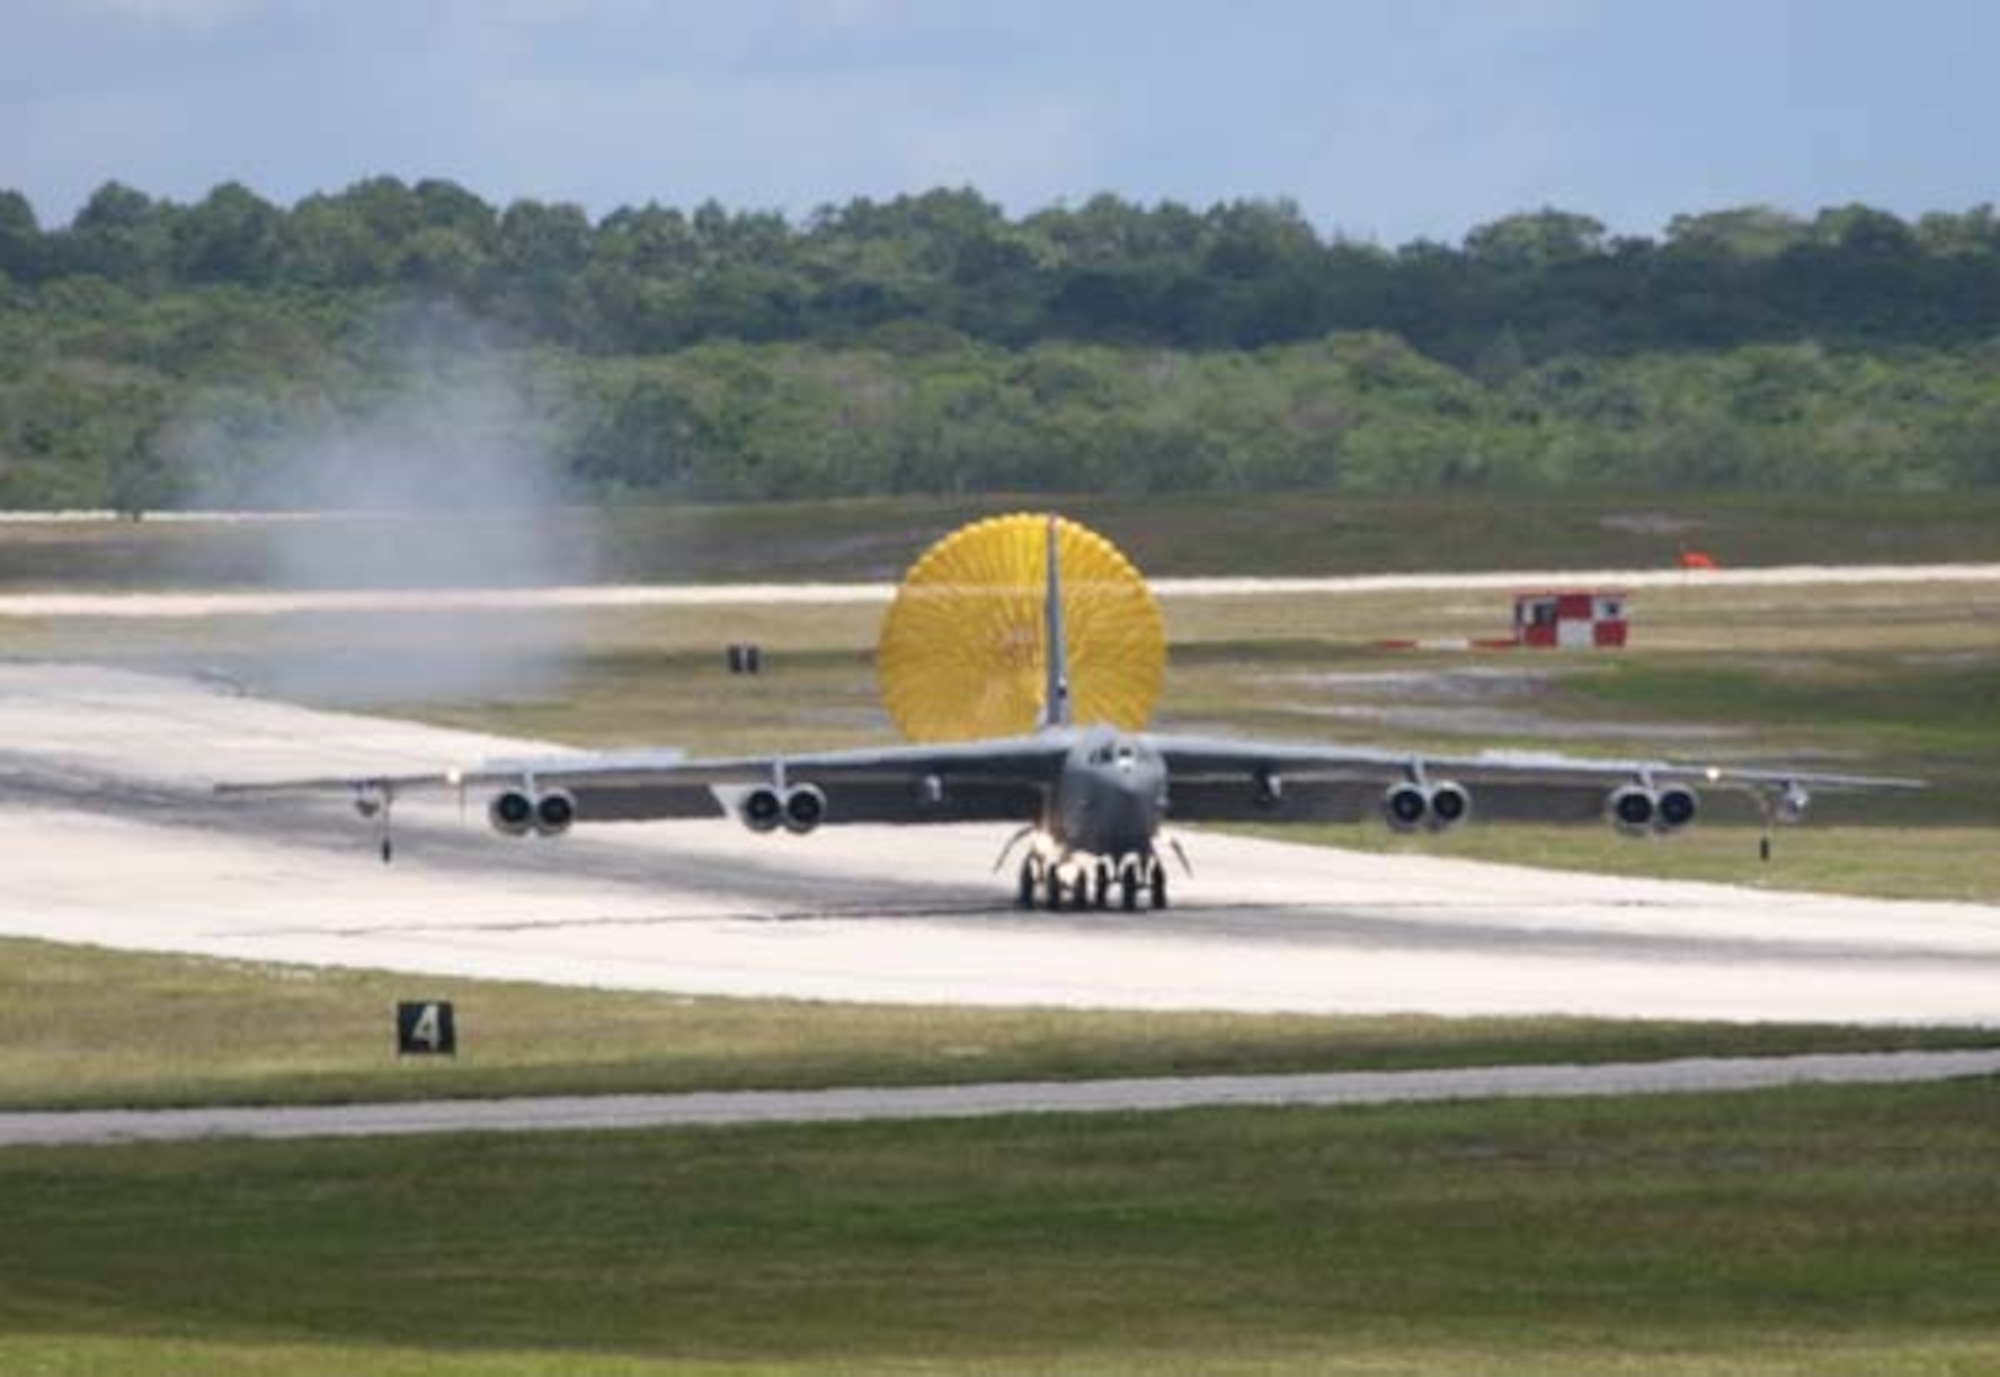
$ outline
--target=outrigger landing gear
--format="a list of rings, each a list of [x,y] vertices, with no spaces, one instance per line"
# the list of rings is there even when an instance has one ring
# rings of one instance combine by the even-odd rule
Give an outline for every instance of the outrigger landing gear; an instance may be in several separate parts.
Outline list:
[[[381,862],[386,865],[392,862],[394,853],[392,825],[392,815],[395,792],[393,786],[386,783],[366,783],[356,789],[353,805],[360,818],[374,820],[377,826],[378,850]]]

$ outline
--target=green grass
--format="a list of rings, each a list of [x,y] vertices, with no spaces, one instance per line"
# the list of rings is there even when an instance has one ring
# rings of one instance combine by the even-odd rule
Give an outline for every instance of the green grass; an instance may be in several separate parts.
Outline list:
[[[1797,1090],[1719,1097],[1161,1115],[268,1145],[213,1144],[0,1153],[0,1370],[24,1373],[864,1372],[1259,1373],[1967,1373],[2000,1370],[2000,1098],[1990,1082],[1907,1088]]]
[[[994,495],[966,498],[887,498],[723,506],[670,505],[567,509],[526,518],[552,557],[536,566],[557,581],[645,582],[894,579],[928,543],[966,521],[1010,511],[1057,509],[1101,530],[1153,575],[1366,573],[1421,570],[1670,567],[1683,544],[1711,551],[1732,567],[1781,563],[1986,561],[2000,558],[2000,497],[1988,492],[1912,495],[1581,494],[1507,498],[1483,494],[1370,495],[1298,492],[1153,498]],[[71,525],[0,525],[0,587],[140,588],[259,585],[274,576],[273,549],[288,539],[287,528],[112,521]],[[379,582],[385,569],[407,569],[411,519],[347,519],[314,567],[337,582],[360,586]],[[523,518],[489,514],[424,516],[419,524],[444,528],[453,547],[504,549],[520,540]],[[505,579],[505,564],[494,564],[483,577]]]
[[[620,993],[127,953],[18,940],[0,940],[0,1108],[323,1102],[417,1097],[937,1083],[957,1081],[1409,1067],[1995,1044],[2000,1034],[1978,1030],[1537,1019],[1245,1015],[881,1006]],[[454,999],[461,1028],[461,1054],[456,1060],[395,1058],[392,1011],[399,998]]]
[[[1608,827],[1513,825],[1484,827],[1474,824],[1444,837],[1402,837],[1371,823],[1274,827],[1245,826],[1226,829],[1285,841],[1335,846],[1352,850],[1445,856],[1598,874],[1722,883],[1763,889],[1994,904],[2000,903],[2000,851],[1989,828],[1932,826],[1909,827],[1815,824],[1781,829],[1774,835],[1772,861],[1764,864],[1758,856],[1759,829],[1755,825],[1705,823],[1673,838],[1625,838]]]

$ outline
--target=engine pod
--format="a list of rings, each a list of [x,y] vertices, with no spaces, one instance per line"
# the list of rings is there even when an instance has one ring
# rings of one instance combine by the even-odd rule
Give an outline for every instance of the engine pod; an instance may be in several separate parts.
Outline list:
[[[518,837],[526,835],[535,825],[536,809],[535,800],[521,789],[506,789],[494,796],[488,806],[488,819],[494,830],[504,835]]]
[[[1425,791],[1414,783],[1403,782],[1395,785],[1385,792],[1382,805],[1385,818],[1391,828],[1399,832],[1412,832],[1423,826],[1430,810],[1430,801]]]
[[[536,832],[545,836],[557,836],[567,832],[575,820],[576,810],[574,797],[567,791],[558,789],[541,795],[534,803],[534,824]]]
[[[1606,814],[1620,831],[1630,835],[1643,835],[1651,830],[1658,811],[1657,799],[1652,791],[1639,784],[1628,784],[1613,790],[1606,800]]]
[[[744,795],[739,805],[739,815],[746,826],[753,832],[768,833],[780,826],[784,818],[784,803],[776,790],[768,786],[757,786]]]
[[[816,829],[824,819],[826,808],[826,795],[816,786],[808,784],[794,787],[787,791],[783,800],[783,819],[786,829],[796,834],[806,834]]]
[[[1699,811],[1699,798],[1693,790],[1685,786],[1674,785],[1661,790],[1657,797],[1655,828],[1664,833],[1676,832],[1693,823]]]
[[[1472,809],[1471,795],[1461,784],[1447,780],[1432,787],[1428,800],[1429,824],[1434,831],[1445,831],[1457,827],[1469,819]]]

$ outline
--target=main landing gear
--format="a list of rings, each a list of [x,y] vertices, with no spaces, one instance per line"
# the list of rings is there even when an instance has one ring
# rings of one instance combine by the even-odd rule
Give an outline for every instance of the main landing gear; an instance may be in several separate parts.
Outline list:
[[[1024,859],[1018,871],[1017,904],[1022,910],[1034,909],[1038,893],[1048,911],[1061,911],[1066,908],[1108,910],[1115,892],[1123,911],[1137,911],[1142,891],[1147,895],[1150,909],[1166,909],[1169,903],[1166,869],[1157,856],[1125,857],[1115,862],[1101,859],[1086,867],[1051,863],[1043,857],[1032,855]]]

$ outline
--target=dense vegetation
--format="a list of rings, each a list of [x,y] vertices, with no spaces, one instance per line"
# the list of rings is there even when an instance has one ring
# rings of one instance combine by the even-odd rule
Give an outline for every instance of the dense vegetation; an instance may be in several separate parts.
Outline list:
[[[592,222],[578,207],[519,201],[500,210],[450,182],[375,179],[283,209],[234,184],[184,206],[108,184],[64,227],[43,227],[23,196],[0,191],[0,505],[259,501],[284,496],[271,475],[364,450],[418,466],[491,443],[549,459],[558,485],[576,493],[750,498],[892,491],[1543,488],[1561,486],[1939,489],[2000,482],[2000,221],[1990,207],[1905,220],[1858,205],[1800,218],[1760,207],[1678,217],[1659,238],[1613,237],[1589,217],[1546,209],[1475,228],[1458,247],[1419,241],[1394,250],[1322,236],[1287,203],[1139,207],[1108,196],[1012,218],[968,190],[846,205],[795,223],[775,214],[637,207]]]

